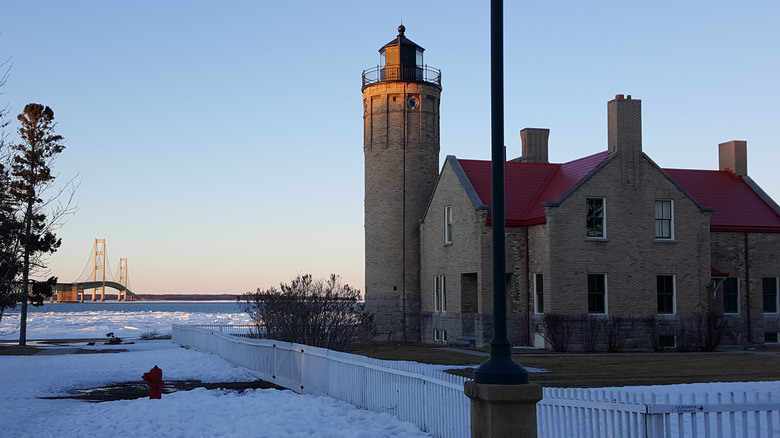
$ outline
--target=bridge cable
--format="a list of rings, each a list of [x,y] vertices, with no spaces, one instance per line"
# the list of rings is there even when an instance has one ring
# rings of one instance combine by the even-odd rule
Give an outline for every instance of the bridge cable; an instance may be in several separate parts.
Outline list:
[[[105,256],[106,258],[106,263],[108,267],[108,272],[110,275],[110,277],[108,278],[112,279],[110,280],[116,282],[116,278],[114,274],[111,270],[110,263],[110,259],[108,258],[107,249],[106,252],[105,250],[106,254]]]
[[[90,251],[90,255],[87,260],[86,264],[83,270],[76,279],[75,281],[71,282],[72,283],[78,283],[82,276],[86,271],[87,267],[90,265],[90,261],[92,261],[94,256],[94,245],[93,243],[93,247]]]

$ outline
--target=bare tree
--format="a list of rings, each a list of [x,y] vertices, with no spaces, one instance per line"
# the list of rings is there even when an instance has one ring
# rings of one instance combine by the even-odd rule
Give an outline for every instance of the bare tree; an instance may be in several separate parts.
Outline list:
[[[308,273],[293,279],[290,284],[281,283],[279,289],[273,287],[266,290],[258,289],[256,293],[244,293],[238,300],[244,311],[248,313],[255,322],[259,332],[266,337],[278,340],[343,351],[347,351],[356,345],[370,340],[375,334],[373,316],[365,310],[360,291],[342,283],[339,276],[332,274],[327,280],[315,279]]]

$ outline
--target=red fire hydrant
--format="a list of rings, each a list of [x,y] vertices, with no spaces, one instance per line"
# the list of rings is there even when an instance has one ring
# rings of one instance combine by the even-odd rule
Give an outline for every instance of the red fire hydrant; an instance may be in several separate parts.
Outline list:
[[[149,372],[143,374],[142,378],[145,381],[149,388],[149,399],[161,399],[162,389],[163,384],[162,375],[162,370],[155,365]]]

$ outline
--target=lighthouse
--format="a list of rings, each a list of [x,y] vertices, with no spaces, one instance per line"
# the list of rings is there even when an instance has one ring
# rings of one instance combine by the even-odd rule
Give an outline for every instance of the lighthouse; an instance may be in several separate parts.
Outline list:
[[[364,113],[365,200],[365,294],[367,310],[373,313],[380,339],[399,341],[419,341],[421,324],[420,303],[420,234],[419,225],[432,194],[438,177],[440,144],[439,130],[441,83],[441,72],[424,64],[423,49],[405,36],[405,27],[400,25],[397,37],[379,49],[379,63],[376,67],[363,71],[362,86]]]

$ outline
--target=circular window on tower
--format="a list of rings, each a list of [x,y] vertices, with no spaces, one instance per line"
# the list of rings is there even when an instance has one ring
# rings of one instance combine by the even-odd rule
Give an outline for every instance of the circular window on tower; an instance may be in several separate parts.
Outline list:
[[[407,103],[408,107],[413,109],[417,107],[419,104],[419,103],[417,99],[418,98],[412,97],[408,99]]]

